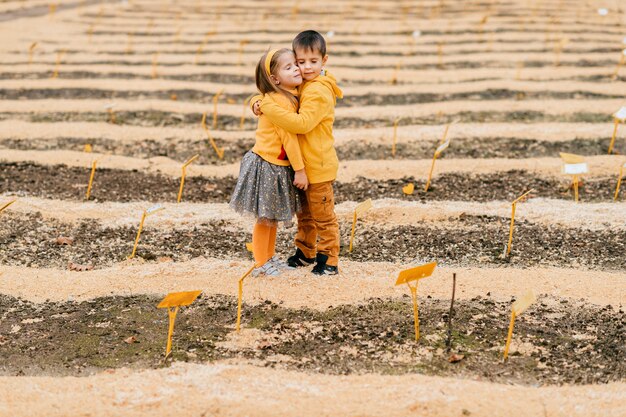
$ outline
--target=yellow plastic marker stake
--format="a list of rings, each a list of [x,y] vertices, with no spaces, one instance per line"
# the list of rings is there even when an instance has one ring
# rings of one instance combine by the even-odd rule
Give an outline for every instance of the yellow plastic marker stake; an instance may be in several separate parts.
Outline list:
[[[115,104],[108,104],[104,107],[105,109],[109,115],[109,121],[111,124],[115,124],[116,123],[116,119],[114,111]]]
[[[202,53],[205,46],[208,42],[210,37],[216,34],[218,32],[215,30],[211,30],[213,31],[208,31],[205,36],[205,37],[199,46],[196,52],[196,54],[194,60],[194,64],[198,64],[199,58]]]
[[[579,192],[579,187],[578,189],[579,181],[579,175],[588,172],[587,164],[584,161],[584,157],[580,155],[567,153],[559,153],[560,157],[565,163],[563,170],[564,174],[572,175],[572,183],[574,187],[575,195],[575,201],[578,202]]]
[[[55,3],[50,3],[49,6],[49,18],[53,18],[58,5]]]
[[[93,149],[91,144],[85,144],[84,147],[84,152],[87,153],[92,153]]]
[[[32,64],[34,52],[38,44],[37,42],[34,42],[30,45],[29,50],[29,56],[28,63],[29,65]]]
[[[132,253],[129,257],[130,260],[135,256],[138,244],[143,227],[146,217],[147,217],[155,213],[164,209],[161,205],[156,205],[144,211],[142,215],[137,235],[135,241]]]
[[[238,64],[236,65],[242,65],[242,59],[245,46],[250,43],[250,41],[246,39],[244,39],[239,42],[238,59]]]
[[[394,158],[396,153],[397,133],[398,124],[399,122],[399,118],[396,118],[393,123],[393,136],[392,151],[392,155]]]
[[[515,77],[515,80],[520,80],[521,78],[521,72],[524,67],[524,61],[518,61],[517,65],[517,69]]]
[[[444,43],[439,41],[437,49],[438,59],[438,67],[439,69],[443,69],[444,65],[443,64],[443,49]]]
[[[369,199],[357,205],[354,211],[353,217],[353,221],[350,240],[349,248],[349,252],[352,252],[356,226],[357,218],[361,216],[364,213],[372,207],[372,201],[373,200]]]
[[[239,279],[238,284],[238,307],[237,312],[236,331],[238,332],[240,331],[241,315],[242,306],[243,290],[243,282],[246,277],[256,268],[256,264],[255,264]]]
[[[92,188],[92,186],[95,174],[97,162],[97,160],[93,160],[92,165],[90,176],[89,180],[88,187],[86,194],[86,200],[89,200]]]
[[[394,72],[390,81],[389,80],[390,85],[396,85],[398,81],[398,75],[399,71],[402,67],[403,66],[402,62],[398,62],[395,67]]]
[[[395,284],[397,286],[406,283],[410,290],[413,302],[414,320],[415,340],[418,341],[420,336],[419,325],[419,316],[417,298],[417,294],[418,280],[431,276],[437,264],[436,262],[430,263],[402,271],[400,273]],[[415,281],[415,285],[414,287],[409,284],[413,281]]]
[[[213,120],[212,129],[217,129],[217,122],[218,116],[217,109],[219,97],[220,97],[224,90],[225,89],[222,89],[219,91],[213,96],[212,101],[214,106],[213,111]]]
[[[614,195],[614,201],[617,201],[619,194],[620,189],[623,176],[624,172],[624,168],[626,168],[626,163],[624,163],[620,168],[617,184],[616,189]]]
[[[249,106],[250,100],[257,94],[252,94],[246,98],[243,103],[243,108],[242,115],[240,121],[240,129],[243,130],[244,126],[245,117],[247,109],[248,104]]]
[[[555,54],[555,61],[554,65],[559,67],[560,63],[560,58],[562,51],[569,41],[570,40],[566,38],[562,38],[557,42],[556,42],[554,50]]]
[[[198,291],[194,291],[170,293],[157,305],[157,308],[168,308],[169,325],[165,357],[167,359],[171,353],[172,339],[176,316],[181,306],[187,306],[193,303],[197,297],[203,292],[199,290]]]
[[[132,46],[133,38],[133,34],[129,32],[128,35],[126,51],[126,54],[132,54],[133,52]]]
[[[510,229],[509,238],[505,254],[505,258],[509,255],[511,250],[513,233],[514,227],[514,223],[516,208],[517,203],[521,201],[525,201],[530,193],[535,190],[531,189],[520,196],[512,202],[512,212],[510,225]]]
[[[158,63],[158,59],[159,53],[157,52],[158,53],[154,53],[152,59],[152,68],[151,75],[152,79],[156,79],[158,76],[157,67]]]
[[[618,111],[613,114],[614,122],[614,128],[611,141],[608,150],[608,154],[612,153],[617,134],[618,128],[620,123],[626,122],[626,107],[621,107]]]
[[[0,206],[0,213],[10,206],[11,205],[17,201],[17,199],[13,199],[15,200],[10,201],[2,206],[1,208]]]
[[[64,49],[60,51],[58,51],[57,54],[54,71],[52,76],[51,77],[52,79],[56,79],[57,78],[59,74],[59,70],[61,63],[62,58],[65,53]]]
[[[440,156],[443,151],[449,147],[450,141],[446,139],[450,126],[458,122],[457,120],[447,124],[444,133],[439,145],[435,151],[432,162],[427,181],[425,185],[424,191],[427,192],[429,188],[431,181],[436,159]]]
[[[182,173],[180,186],[178,195],[177,199],[177,203],[180,203],[182,198],[183,189],[186,175],[186,169],[188,165],[189,165],[197,159],[201,155],[197,154],[191,158],[184,163],[182,167]]]
[[[206,124],[207,113],[205,112],[204,111],[202,118],[201,124],[206,133],[210,143],[219,158],[219,159],[223,159],[224,153],[224,149],[217,146]]]
[[[253,253],[253,247],[252,242],[246,242],[246,244],[245,245],[247,250],[251,253]]]
[[[508,354],[511,340],[516,317],[520,316],[526,309],[536,301],[536,297],[533,291],[529,291],[520,298],[520,299],[513,303],[510,323],[508,331],[507,339],[504,351],[503,359],[506,361]]]
[[[618,78],[619,72],[622,66],[623,66],[626,61],[626,49],[625,49],[621,51],[620,55],[620,59],[616,68],[611,78],[612,80],[616,80]]]

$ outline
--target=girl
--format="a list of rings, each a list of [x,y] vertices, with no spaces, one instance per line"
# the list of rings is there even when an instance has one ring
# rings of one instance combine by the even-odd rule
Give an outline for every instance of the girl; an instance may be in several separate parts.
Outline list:
[[[309,187],[297,136],[274,125],[265,117],[260,116],[256,133],[254,147],[243,156],[238,180],[230,202],[230,207],[241,214],[252,214],[256,219],[252,238],[253,254],[257,268],[253,271],[253,275],[263,274],[273,276],[280,275],[280,269],[288,267],[275,256],[275,243],[278,222],[290,222],[295,214],[301,208],[298,194],[295,187],[305,190]],[[262,56],[257,66],[255,74],[257,89],[263,94],[269,94],[286,109],[295,113],[297,109],[296,87],[302,83],[302,77],[293,52],[287,48],[270,51]]]

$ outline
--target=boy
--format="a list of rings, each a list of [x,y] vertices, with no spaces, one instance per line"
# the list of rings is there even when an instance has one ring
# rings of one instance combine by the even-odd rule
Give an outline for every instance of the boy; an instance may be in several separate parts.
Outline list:
[[[306,173],[310,183],[302,195],[302,212],[298,214],[298,229],[295,240],[296,254],[287,259],[290,267],[302,267],[316,263],[312,272],[319,275],[336,275],[338,271],[338,260],[340,240],[338,221],[334,209],[333,183],[336,178],[338,167],[338,160],[334,146],[334,139],[332,130],[336,99],[344,97],[334,77],[322,69],[327,61],[326,44],[322,35],[315,31],[309,30],[300,33],[293,39],[292,48],[296,55],[296,61],[302,73],[303,83],[299,89],[299,113],[295,114],[285,110],[270,96],[265,96],[259,104],[253,99],[255,114],[263,114],[274,124],[290,132],[298,134]]]

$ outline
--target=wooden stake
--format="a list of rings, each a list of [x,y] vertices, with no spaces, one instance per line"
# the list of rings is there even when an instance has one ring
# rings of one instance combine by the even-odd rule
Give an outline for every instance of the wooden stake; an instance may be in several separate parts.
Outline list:
[[[454,312],[455,289],[456,285],[456,273],[453,273],[453,284],[451,302],[448,321],[448,326],[446,346],[446,350],[448,353],[451,351],[452,343],[452,319]]]

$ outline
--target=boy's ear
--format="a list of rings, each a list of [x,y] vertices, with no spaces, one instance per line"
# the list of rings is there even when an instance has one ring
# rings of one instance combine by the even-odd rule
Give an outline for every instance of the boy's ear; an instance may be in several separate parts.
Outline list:
[[[328,59],[328,55],[325,55],[322,60],[322,66],[326,65],[326,63]]]

